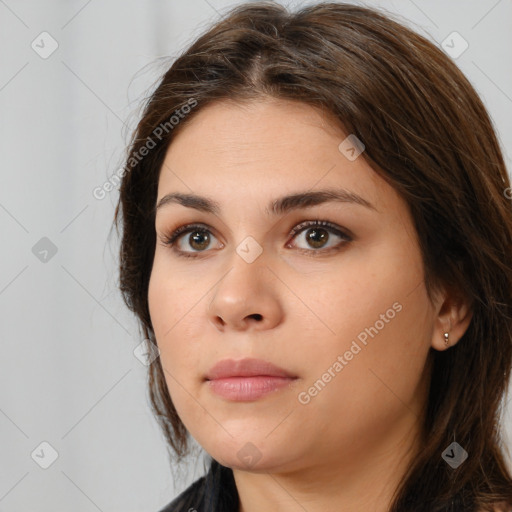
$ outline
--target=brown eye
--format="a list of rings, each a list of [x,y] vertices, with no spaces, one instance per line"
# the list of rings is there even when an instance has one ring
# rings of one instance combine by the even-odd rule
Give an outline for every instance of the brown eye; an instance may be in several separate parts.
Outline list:
[[[189,229],[173,239],[173,244],[177,244],[177,250],[185,253],[190,252],[192,253],[197,252],[204,252],[210,247],[212,240],[216,240],[216,237],[212,235],[210,231],[206,229],[189,228]]]
[[[315,248],[322,248],[325,243],[329,240],[329,235],[328,231],[322,228],[311,228],[306,231],[306,240],[308,244]]]
[[[304,234],[303,240],[305,245],[298,248],[302,250],[313,253],[322,251],[317,249],[324,249],[326,250],[339,248],[347,242],[352,241],[352,237],[346,234],[339,228],[326,221],[307,221],[295,227],[292,233],[294,239],[301,239],[301,235]],[[331,241],[336,242],[336,238],[339,242],[327,246]]]
[[[353,240],[351,236],[345,233],[339,228],[329,222],[316,220],[303,222],[294,228],[290,234],[294,240],[304,233],[306,247],[297,247],[301,251],[312,255],[323,254],[331,250],[335,250],[339,249],[347,243]],[[169,245],[177,255],[192,258],[200,256],[204,253],[208,253],[213,241],[218,239],[212,233],[211,228],[205,225],[185,225],[175,230],[171,235],[162,238],[163,245]],[[285,246],[289,248],[294,248],[293,244],[289,243]],[[223,243],[219,243],[219,248],[223,247]],[[336,239],[340,240],[336,243],[332,244]]]
[[[177,229],[170,235],[162,239],[164,245],[172,246],[171,247],[177,255],[188,257],[195,257],[208,250],[211,244],[212,240],[216,238],[208,227],[200,225],[186,225]],[[222,247],[222,243],[218,245]]]
[[[210,243],[210,237],[206,231],[195,231],[190,233],[187,241],[194,250],[201,251],[207,248]]]

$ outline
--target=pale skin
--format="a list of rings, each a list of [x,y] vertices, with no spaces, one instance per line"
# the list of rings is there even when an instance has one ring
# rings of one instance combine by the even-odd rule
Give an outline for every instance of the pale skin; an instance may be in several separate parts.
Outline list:
[[[318,110],[301,103],[267,100],[239,106],[225,100],[202,109],[169,146],[159,180],[157,203],[169,193],[195,194],[218,202],[219,213],[208,213],[173,202],[158,208],[155,223],[157,242],[148,295],[151,318],[171,399],[188,431],[215,460],[233,469],[242,512],[269,510],[280,512],[332,512],[387,511],[394,490],[418,448],[419,425],[424,412],[429,374],[425,367],[430,350],[446,350],[443,333],[448,332],[450,347],[459,341],[472,319],[468,305],[446,289],[439,290],[432,304],[427,297],[421,253],[408,207],[395,190],[374,172],[362,155],[351,162],[337,147],[348,135]],[[299,376],[291,385],[251,402],[234,402],[216,395],[205,385],[204,376],[214,363],[226,358],[239,359],[246,357],[263,358]],[[327,202],[273,216],[265,211],[270,202],[283,196],[335,188],[348,190],[371,204],[373,208],[352,202]],[[378,331],[344,367],[305,405],[298,400],[299,393],[309,390],[365,329],[374,325],[396,302],[402,307]],[[204,224],[210,238],[195,242],[190,232],[181,236],[173,248],[199,255],[195,258],[181,257],[161,240],[181,225]],[[313,246],[307,237],[311,225],[290,236],[291,229],[307,220],[324,220],[352,235],[349,240],[324,227],[318,227],[325,243]],[[262,248],[262,253],[250,264],[235,249],[249,236]],[[260,459],[249,468],[237,453],[249,443],[256,447]]]

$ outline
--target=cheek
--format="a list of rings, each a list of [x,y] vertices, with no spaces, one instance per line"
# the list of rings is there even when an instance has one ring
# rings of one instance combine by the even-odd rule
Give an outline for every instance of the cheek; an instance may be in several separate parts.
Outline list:
[[[169,258],[162,254],[166,249],[157,248],[148,287],[148,303],[151,320],[159,345],[166,346],[173,337],[182,319],[192,312],[189,303],[193,301],[192,293],[195,288],[188,285],[183,276],[170,266]]]
[[[421,260],[418,252],[412,247],[402,250],[405,244],[391,243],[374,251],[362,251],[346,257],[338,269],[332,271],[330,279],[322,279],[320,287],[313,288],[313,282],[306,279],[301,280],[301,288],[296,290],[298,295],[307,297],[307,304],[316,315],[306,312],[299,330],[302,334],[298,339],[299,351],[308,361],[307,378],[304,384],[306,389],[319,380],[319,389],[326,380],[325,389],[330,388],[335,394],[323,392],[326,407],[328,400],[344,402],[358,396],[362,401],[355,400],[352,404],[357,410],[359,403],[381,405],[383,394],[388,394],[391,400],[396,400],[394,393],[405,401],[411,400],[421,377],[430,346],[433,314],[424,286]],[[331,377],[328,370],[337,376]]]
[[[421,318],[426,316],[419,306],[419,302],[409,299],[400,301],[401,310],[389,309],[393,304],[393,293],[390,299],[384,297],[380,304],[375,303],[355,320],[350,315],[356,308],[339,315],[333,324],[338,336],[323,336],[324,350],[318,350],[318,344],[307,342],[301,353],[308,362],[304,380],[294,397],[304,431],[313,432],[321,428],[325,437],[330,439],[333,446],[339,443],[346,449],[345,442],[350,439],[351,448],[355,453],[367,443],[385,435],[400,419],[420,414],[425,392],[423,371],[429,348],[428,342],[420,333],[425,330]],[[388,323],[378,317],[382,313],[387,314]]]
[[[324,413],[343,420],[348,429],[352,421],[363,424],[374,425],[382,423],[383,428],[393,417],[409,410],[417,410],[418,387],[423,377],[423,371],[430,347],[429,339],[430,331],[429,308],[425,290],[421,287],[407,297],[383,289],[381,293],[376,294],[374,289],[371,303],[365,302],[354,304],[355,298],[351,302],[344,299],[333,305],[333,311],[338,308],[338,314],[331,316],[331,326],[336,332],[335,336],[323,335],[325,349],[319,352],[318,345],[307,341],[302,351],[308,359],[308,373],[301,391],[305,391],[308,396],[303,396],[304,401],[309,397],[320,418]],[[338,307],[343,303],[345,309]]]
[[[162,272],[160,267],[155,261],[148,288],[148,304],[151,321],[160,353],[161,362],[164,369],[173,374],[179,373],[194,362],[190,360],[190,354],[193,350],[194,341],[198,337],[186,329],[190,326],[189,316],[194,313],[190,301],[185,288],[182,283],[178,283],[174,275],[172,279],[167,277],[170,273]]]
[[[190,399],[190,393],[195,394],[194,383],[190,380],[196,375],[194,371],[198,366],[198,356],[200,352],[196,345],[198,339],[197,335],[188,331],[190,324],[187,320],[187,312],[192,313],[183,300],[177,300],[180,295],[176,282],[172,283],[159,279],[157,273],[151,279],[148,292],[149,309],[156,340],[160,353],[160,361],[169,394],[174,405],[180,417],[187,427],[189,422],[188,418],[197,414]]]

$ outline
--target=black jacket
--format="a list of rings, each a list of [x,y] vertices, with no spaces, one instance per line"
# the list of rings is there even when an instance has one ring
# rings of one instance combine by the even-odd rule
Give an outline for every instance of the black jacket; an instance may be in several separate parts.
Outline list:
[[[164,508],[158,512],[239,512],[239,500],[232,470],[219,464],[218,462],[212,459],[209,470],[206,475],[193,482],[189,487]]]

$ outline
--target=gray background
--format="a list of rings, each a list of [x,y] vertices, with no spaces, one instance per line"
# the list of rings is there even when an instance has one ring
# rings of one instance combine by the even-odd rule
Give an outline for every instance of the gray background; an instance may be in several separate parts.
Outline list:
[[[216,0],[158,1],[87,0],[71,1],[0,0],[0,139],[1,148],[0,225],[1,232],[0,333],[2,352],[0,372],[0,511],[157,511],[204,471],[198,457],[173,478],[167,459],[163,438],[149,410],[145,366],[133,353],[142,340],[135,321],[124,306],[117,290],[117,236],[109,236],[117,189],[98,201],[91,192],[118,170],[130,130],[134,128],[141,101],[176,54],[236,2]],[[470,45],[455,61],[480,93],[494,121],[510,170],[512,139],[512,0],[361,1],[360,5],[379,6],[402,16],[404,22],[439,44],[456,30]],[[510,404],[505,409],[503,435],[508,446],[512,436]],[[42,58],[51,48],[51,39],[39,35],[46,30],[59,45],[53,54]],[[51,461],[52,449],[40,443],[47,442],[59,455],[47,470],[39,466]],[[302,2],[279,2],[297,7]]]

